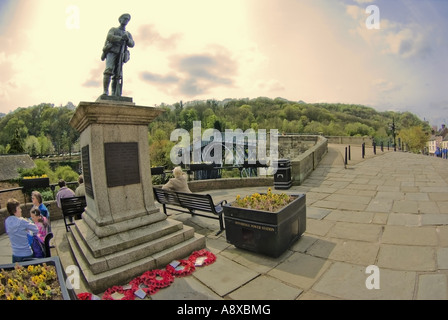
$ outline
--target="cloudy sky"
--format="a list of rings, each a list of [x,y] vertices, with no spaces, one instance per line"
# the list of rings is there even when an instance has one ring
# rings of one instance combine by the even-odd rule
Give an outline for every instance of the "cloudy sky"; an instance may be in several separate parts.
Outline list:
[[[19,107],[26,107],[45,102],[63,106],[70,101],[76,105],[81,101],[94,101],[102,92],[102,74],[105,64],[100,58],[106,35],[110,28],[119,26],[118,17],[124,12],[130,13],[132,17],[127,29],[132,35],[136,44],[131,50],[131,59],[124,67],[123,95],[132,97],[137,105],[155,106],[165,103],[206,99],[281,97],[295,101],[363,104],[379,110],[410,111],[434,125],[448,122],[448,1],[444,0],[166,0],[0,0],[0,112],[7,113]]]

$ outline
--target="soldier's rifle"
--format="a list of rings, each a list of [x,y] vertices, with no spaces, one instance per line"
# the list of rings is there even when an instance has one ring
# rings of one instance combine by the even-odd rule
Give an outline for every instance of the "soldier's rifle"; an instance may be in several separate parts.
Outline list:
[[[116,88],[115,93],[117,96],[121,96],[122,92],[123,82],[123,71],[122,73],[123,66],[123,62],[125,51],[125,49],[127,45],[127,41],[123,40],[122,43],[120,50],[120,54],[119,58],[118,67],[117,73],[118,77],[116,84]]]

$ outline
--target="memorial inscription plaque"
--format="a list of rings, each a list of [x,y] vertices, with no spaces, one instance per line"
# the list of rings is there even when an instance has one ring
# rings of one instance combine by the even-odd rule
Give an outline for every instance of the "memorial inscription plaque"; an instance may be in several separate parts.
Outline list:
[[[87,195],[94,199],[94,195],[92,185],[91,177],[90,164],[89,145],[85,145],[87,146],[82,147],[81,151],[82,153],[82,164],[83,174],[85,189]]]
[[[120,143],[104,143],[105,157],[105,162],[107,182],[108,187],[124,186],[127,185],[140,183],[140,178],[138,152],[138,142],[124,143],[118,142]]]

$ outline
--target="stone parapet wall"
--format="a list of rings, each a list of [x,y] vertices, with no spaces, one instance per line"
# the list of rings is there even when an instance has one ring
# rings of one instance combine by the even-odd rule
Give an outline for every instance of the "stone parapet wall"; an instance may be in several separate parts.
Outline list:
[[[328,152],[328,141],[325,137],[319,136],[314,136],[316,143],[310,148],[303,153],[298,156],[294,158],[290,159],[291,163],[291,167],[292,185],[301,185],[305,180],[318,165],[322,159]]]
[[[302,154],[316,144],[317,138],[319,136],[311,135],[283,135],[278,137],[278,149],[279,159],[292,159]]]
[[[238,178],[228,178],[212,179],[189,181],[188,186],[192,192],[203,192],[209,190],[229,189],[233,189],[249,187],[256,187],[273,186],[274,181],[272,176],[268,176],[264,177]],[[162,187],[160,185],[155,187]]]
[[[342,136],[328,136],[324,138],[326,138],[330,144],[337,144],[358,145],[362,145],[363,143],[370,144],[371,146],[372,140],[370,137],[366,136],[362,137]]]

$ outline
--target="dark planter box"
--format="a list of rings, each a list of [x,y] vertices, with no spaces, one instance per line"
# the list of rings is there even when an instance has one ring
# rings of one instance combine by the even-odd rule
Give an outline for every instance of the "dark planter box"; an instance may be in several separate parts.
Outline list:
[[[29,265],[37,265],[45,263],[48,265],[55,266],[59,283],[61,290],[62,295],[64,300],[77,300],[77,296],[74,290],[66,288],[66,279],[65,272],[60,262],[59,257],[55,256],[57,257],[52,257],[32,260],[18,263],[20,265],[25,267]],[[0,270],[2,269],[7,270],[11,270],[15,268],[15,264],[7,264],[3,265],[0,265]]]
[[[287,206],[277,212],[258,211],[256,210],[233,207],[231,203],[223,206],[227,242],[240,248],[274,257],[278,257],[292,245],[306,230],[306,194],[295,195],[297,198]]]
[[[43,188],[47,188],[50,186],[49,183],[49,178],[36,178],[32,179],[22,179],[23,188],[24,192],[26,189],[26,191],[34,189]]]

